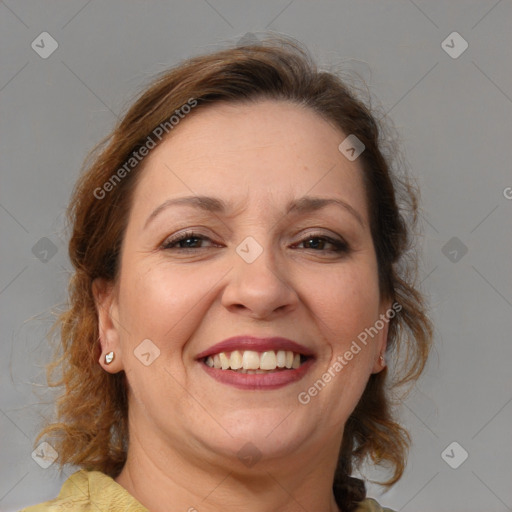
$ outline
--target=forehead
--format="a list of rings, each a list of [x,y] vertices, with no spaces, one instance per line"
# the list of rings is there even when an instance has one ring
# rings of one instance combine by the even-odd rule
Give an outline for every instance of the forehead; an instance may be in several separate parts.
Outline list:
[[[254,103],[220,103],[196,110],[177,125],[165,140],[150,153],[146,159],[136,194],[151,201],[164,201],[170,197],[193,193],[226,197],[228,201],[235,203],[248,197],[263,201],[287,201],[308,194],[338,196],[358,206],[362,215],[366,215],[362,170],[358,161],[349,161],[337,148],[346,137],[344,133],[310,108],[284,101],[262,100]]]

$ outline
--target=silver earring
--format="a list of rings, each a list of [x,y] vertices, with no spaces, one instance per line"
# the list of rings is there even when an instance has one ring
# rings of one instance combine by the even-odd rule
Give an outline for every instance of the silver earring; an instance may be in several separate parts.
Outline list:
[[[110,353],[105,354],[104,361],[106,365],[107,365],[111,364],[114,359],[115,355],[113,351],[109,352]]]
[[[386,365],[385,360],[382,354],[381,356],[380,354],[379,361],[382,366],[385,366]]]

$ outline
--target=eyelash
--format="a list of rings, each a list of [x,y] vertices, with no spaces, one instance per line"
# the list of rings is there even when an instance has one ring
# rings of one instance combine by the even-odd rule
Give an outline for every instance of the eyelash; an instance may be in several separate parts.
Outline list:
[[[162,244],[161,248],[165,250],[174,250],[187,252],[202,249],[199,247],[172,247],[181,242],[189,239],[210,240],[210,238],[193,232],[185,232],[185,233],[167,240]],[[333,245],[336,248],[330,252],[343,253],[348,253],[350,249],[347,243],[343,241],[334,239],[324,235],[311,233],[304,238],[298,243],[313,240],[322,240]],[[313,249],[309,249],[318,252],[326,252]]]

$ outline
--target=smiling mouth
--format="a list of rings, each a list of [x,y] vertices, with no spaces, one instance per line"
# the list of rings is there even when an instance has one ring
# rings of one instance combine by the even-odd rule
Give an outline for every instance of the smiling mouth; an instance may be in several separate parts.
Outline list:
[[[252,350],[236,350],[231,352],[221,352],[217,354],[203,358],[204,364],[211,368],[230,371],[245,374],[265,374],[297,369],[309,359],[311,358],[296,352],[285,350],[257,352]]]

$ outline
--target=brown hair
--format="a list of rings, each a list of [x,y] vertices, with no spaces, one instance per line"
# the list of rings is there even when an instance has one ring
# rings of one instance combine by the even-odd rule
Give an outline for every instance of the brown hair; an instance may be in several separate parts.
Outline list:
[[[338,505],[349,512],[366,496],[365,482],[350,476],[368,456],[375,464],[388,464],[394,469],[392,477],[382,484],[389,487],[400,478],[404,470],[410,437],[393,417],[391,391],[408,382],[414,382],[424,369],[431,343],[432,329],[421,294],[414,283],[418,259],[411,252],[412,231],[417,221],[417,192],[406,177],[392,173],[393,149],[386,155],[387,146],[378,123],[364,102],[335,74],[318,70],[305,50],[296,41],[274,37],[261,43],[231,48],[190,59],[158,76],[134,103],[115,128],[88,156],[68,208],[68,220],[73,228],[68,252],[75,270],[69,285],[69,307],[58,318],[51,332],[60,326],[60,348],[47,372],[49,386],[66,386],[57,403],[57,421],[47,425],[37,437],[49,436],[59,455],[58,462],[102,471],[113,477],[118,475],[126,460],[128,441],[128,406],[124,371],[113,375],[104,371],[97,362],[100,355],[98,320],[92,289],[93,280],[97,278],[116,279],[121,245],[140,165],[132,161],[132,168],[125,165],[146,142],[149,136],[190,100],[197,101],[194,112],[217,101],[242,102],[269,99],[288,101],[309,107],[347,135],[354,134],[366,146],[358,161],[363,169],[373,240],[377,257],[381,295],[400,303],[401,309],[389,322],[387,353],[395,356],[394,379],[390,383],[387,369],[371,375],[361,399],[346,423],[333,488]],[[56,369],[61,371],[60,379],[51,380]],[[123,178],[112,182],[115,173]]]

